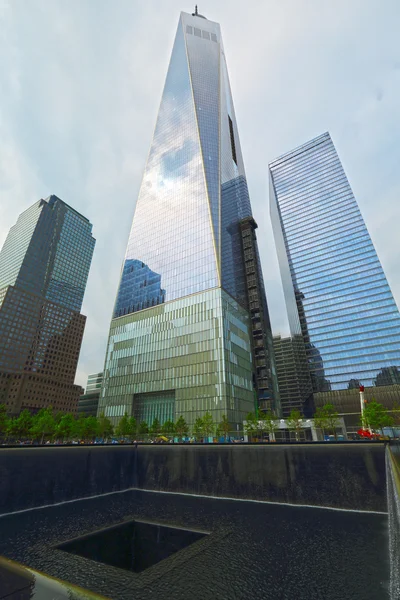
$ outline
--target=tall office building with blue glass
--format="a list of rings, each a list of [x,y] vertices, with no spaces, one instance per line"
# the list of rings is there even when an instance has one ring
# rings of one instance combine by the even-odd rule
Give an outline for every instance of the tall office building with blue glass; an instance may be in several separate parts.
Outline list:
[[[99,410],[115,420],[126,412],[150,424],[156,416],[162,422],[183,415],[189,424],[209,410],[217,421],[225,413],[232,424],[241,423],[246,414],[257,406],[279,410],[270,326],[251,209],[221,34],[219,25],[198,14],[181,13],[152,143],[135,211],[110,329]]]
[[[37,410],[50,405],[59,412],[75,411],[82,389],[74,381],[86,318],[80,312],[95,243],[91,233],[92,225],[87,219],[57,197],[53,195],[45,200],[41,199],[21,214],[16,223],[10,230],[0,254],[0,402],[4,402],[9,413],[17,413],[23,409]]]
[[[314,393],[356,389],[361,384],[367,387],[400,384],[400,315],[361,213],[329,134],[326,133],[274,160],[270,165],[270,209],[292,337],[303,334]]]

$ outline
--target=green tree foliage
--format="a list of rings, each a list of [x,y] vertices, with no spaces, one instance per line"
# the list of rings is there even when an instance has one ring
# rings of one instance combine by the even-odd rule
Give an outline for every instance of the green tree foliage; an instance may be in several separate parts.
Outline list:
[[[326,415],[324,409],[324,407],[318,407],[315,413],[313,418],[315,427],[316,428],[321,430],[323,435],[325,434],[325,431],[328,427],[328,423]]]
[[[116,435],[119,437],[125,437],[129,435],[130,433],[130,427],[128,414],[125,412],[124,416],[121,418],[116,428]]]
[[[7,416],[7,410],[5,405],[4,404],[0,404],[0,435],[5,435],[6,433],[8,422],[9,420]]]
[[[111,420],[106,417],[102,412],[97,419],[97,432],[98,436],[104,440],[108,440],[113,434],[113,426]]]
[[[287,425],[289,430],[295,432],[296,439],[298,442],[300,438],[300,434],[302,430],[302,416],[299,410],[292,410],[288,419],[287,420]]]
[[[75,422],[75,417],[71,414],[62,414],[60,419],[55,424],[55,437],[62,440],[70,440],[74,432]]]
[[[247,415],[245,420],[246,422],[244,426],[245,431],[247,435],[251,438],[253,437],[257,434],[259,425],[258,426],[258,421],[259,421],[255,414],[251,412],[250,411]]]
[[[154,436],[158,436],[161,432],[161,425],[159,420],[157,419],[159,418],[154,418],[153,422],[150,429],[150,433]]]
[[[207,412],[204,416],[202,420],[203,422],[203,436],[207,438],[208,437],[213,436],[215,432],[215,424],[212,417],[211,413]]]
[[[30,429],[32,425],[32,417],[29,411],[25,409],[19,415],[14,421],[13,426],[13,435],[19,438],[25,439],[30,436]]]
[[[98,427],[97,424],[97,418],[94,416],[89,416],[81,419],[81,438],[86,441],[92,441],[96,436]]]
[[[322,415],[325,420],[326,424],[326,428],[333,433],[336,440],[337,434],[336,429],[338,425],[339,416],[333,404],[327,403],[322,408]]]
[[[382,430],[384,426],[390,427],[394,425],[394,421],[393,417],[389,415],[387,410],[382,404],[375,401],[371,401],[365,405],[364,412],[364,420],[363,427],[369,427],[376,430]]]
[[[167,436],[171,436],[174,435],[175,431],[175,425],[173,421],[169,420],[168,420],[166,421],[165,421],[162,427],[162,433]]]
[[[271,437],[278,428],[278,424],[277,420],[275,416],[271,410],[269,410],[259,417],[262,418],[262,419],[265,425],[265,429],[268,433],[271,440]]]
[[[82,415],[79,415],[79,417],[75,419],[73,425],[71,433],[71,439],[78,440],[82,439],[83,437],[84,420],[87,418]]]
[[[325,432],[325,430],[333,431],[334,434],[336,434],[336,428],[338,424],[339,415],[335,408],[332,404],[326,404],[322,407],[317,408],[313,418],[315,427]]]
[[[52,437],[55,431],[55,426],[56,426],[53,414],[52,407],[43,408],[33,417],[31,426],[30,433],[34,439],[40,439],[43,444],[44,439]]]
[[[5,434],[6,438],[13,438],[17,437],[17,426],[16,428],[17,422],[17,418],[15,417],[13,418],[9,418],[6,422],[5,430]]]
[[[259,412],[258,416],[256,416],[256,429],[257,437],[263,439],[264,432],[266,431],[266,424],[264,418],[265,413],[263,413]]]
[[[229,422],[226,414],[224,414],[223,416],[222,414],[221,422],[218,424],[217,429],[217,433],[218,437],[222,437],[226,440],[228,436],[231,431],[231,425]]]
[[[148,424],[144,421],[143,421],[139,423],[138,433],[143,435],[149,433],[149,429]]]
[[[61,412],[57,412],[54,416],[54,420],[56,424],[57,425],[66,413]]]
[[[177,435],[180,440],[184,437],[188,436],[188,433],[189,429],[188,425],[183,417],[184,416],[180,416],[177,421],[175,426],[175,430]]]
[[[195,438],[199,438],[203,437],[203,420],[201,417],[197,417],[193,425],[192,429],[192,433]]]
[[[137,432],[137,422],[135,417],[133,416],[131,416],[128,421],[128,428],[129,432],[128,435],[132,437],[135,437]]]

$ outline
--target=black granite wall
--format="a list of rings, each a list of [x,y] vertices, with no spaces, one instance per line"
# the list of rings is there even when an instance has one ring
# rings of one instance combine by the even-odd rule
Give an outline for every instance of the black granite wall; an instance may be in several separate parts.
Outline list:
[[[59,447],[0,449],[0,514],[136,487],[143,489],[236,498],[263,500],[285,503],[326,506],[351,509],[386,511],[384,446],[380,444],[326,444],[320,445],[221,445],[181,445],[117,446]]]

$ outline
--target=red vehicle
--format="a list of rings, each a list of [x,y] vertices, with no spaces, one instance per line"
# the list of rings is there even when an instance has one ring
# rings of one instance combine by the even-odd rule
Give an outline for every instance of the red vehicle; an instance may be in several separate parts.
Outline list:
[[[362,428],[358,430],[357,433],[361,438],[372,440],[380,439],[381,436],[380,435],[375,433],[371,433],[369,430],[363,429]]]

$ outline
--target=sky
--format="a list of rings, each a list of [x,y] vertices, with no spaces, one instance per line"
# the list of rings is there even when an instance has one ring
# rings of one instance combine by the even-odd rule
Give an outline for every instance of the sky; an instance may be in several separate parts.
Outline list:
[[[41,198],[55,194],[91,220],[97,241],[82,311],[88,318],[75,382],[85,386],[88,373],[102,371],[110,321],[134,209],[156,119],[180,11],[193,12],[195,6],[178,0],[0,0],[0,246],[20,213]],[[202,0],[198,11],[221,26],[253,211],[256,222],[264,277],[274,333],[288,334],[288,325],[269,212],[268,187],[268,162],[325,131],[330,132],[399,306],[400,300],[400,1],[392,0]]]

